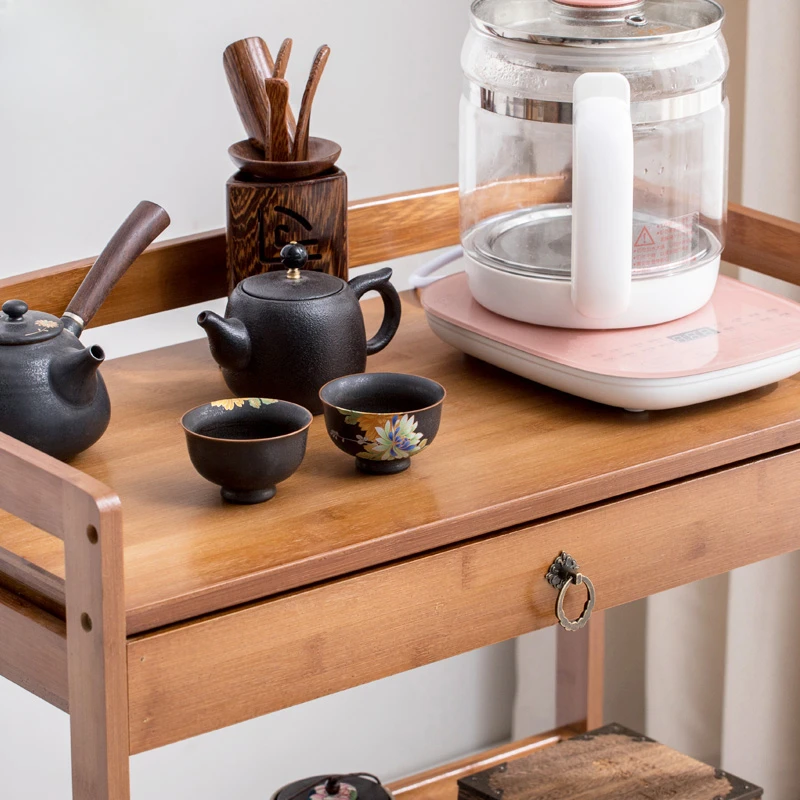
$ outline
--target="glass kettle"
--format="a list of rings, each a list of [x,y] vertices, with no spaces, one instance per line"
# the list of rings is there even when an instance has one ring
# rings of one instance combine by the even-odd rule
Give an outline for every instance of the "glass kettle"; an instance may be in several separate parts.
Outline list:
[[[558,327],[606,329],[652,325],[681,317],[700,309],[711,298],[718,274],[726,220],[729,116],[724,84],[730,62],[722,33],[723,8],[710,0],[475,0],[461,62],[465,76],[460,125],[460,217],[470,288],[476,300],[498,314],[531,323]]]

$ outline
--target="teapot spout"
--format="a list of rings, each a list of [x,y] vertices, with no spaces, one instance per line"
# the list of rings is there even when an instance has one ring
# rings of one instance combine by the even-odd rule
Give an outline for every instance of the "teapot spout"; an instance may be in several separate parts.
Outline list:
[[[236,371],[245,369],[249,365],[251,354],[251,346],[249,334],[244,324],[239,319],[225,319],[210,311],[204,311],[197,317],[197,322],[206,332],[209,342],[211,353],[216,362],[225,369]]]
[[[50,382],[55,393],[73,405],[87,405],[94,400],[98,389],[98,369],[105,359],[104,351],[97,344],[90,347],[71,350],[54,358],[51,362],[49,369]]]

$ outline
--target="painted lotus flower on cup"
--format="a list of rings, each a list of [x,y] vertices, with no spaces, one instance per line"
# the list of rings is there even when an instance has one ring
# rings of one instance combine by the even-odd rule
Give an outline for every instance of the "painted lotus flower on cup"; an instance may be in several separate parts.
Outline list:
[[[235,398],[211,402],[211,407],[220,407],[227,411],[233,410],[235,408],[242,408],[246,403],[251,407],[257,409],[263,406],[277,403],[277,400],[268,398]]]
[[[356,456],[363,459],[388,461],[407,458],[419,452],[427,446],[428,442],[418,430],[418,423],[414,415],[404,414],[387,415],[365,414],[343,410],[341,413],[346,417],[345,422],[359,427],[363,433],[356,436],[355,442],[365,448]],[[336,432],[331,431],[331,436]]]

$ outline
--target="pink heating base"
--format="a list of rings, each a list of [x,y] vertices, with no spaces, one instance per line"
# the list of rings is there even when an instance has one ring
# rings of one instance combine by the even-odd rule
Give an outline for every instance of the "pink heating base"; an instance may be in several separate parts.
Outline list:
[[[473,299],[464,272],[436,281],[421,292],[421,300],[426,312],[452,324],[527,353],[583,371],[617,377],[650,379],[691,376],[741,366],[800,349],[800,304],[724,276],[720,277],[712,300],[701,310],[680,320],[652,327],[607,331],[583,331],[535,326],[504,318],[486,310]]]

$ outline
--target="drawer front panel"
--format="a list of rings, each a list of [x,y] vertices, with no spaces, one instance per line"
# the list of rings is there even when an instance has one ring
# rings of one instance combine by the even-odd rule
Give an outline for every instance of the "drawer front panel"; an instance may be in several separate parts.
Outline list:
[[[563,550],[573,555],[596,589],[598,610],[616,606],[692,581],[800,548],[798,485],[800,478],[800,451],[789,451],[732,468],[440,551],[129,640],[128,647],[131,750],[137,753],[555,624],[556,591],[543,578],[552,560]],[[585,597],[581,588],[570,590],[566,610],[572,619],[580,614]]]

